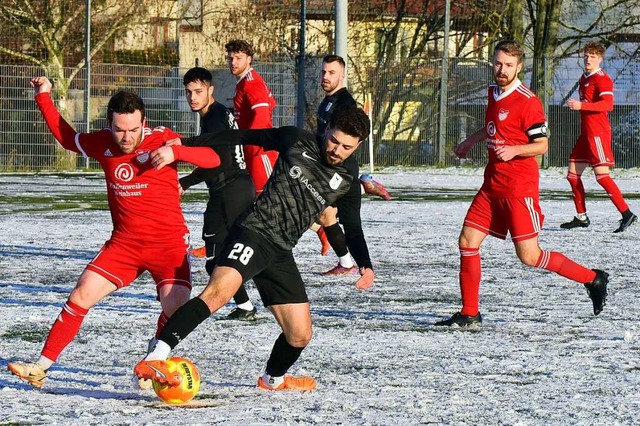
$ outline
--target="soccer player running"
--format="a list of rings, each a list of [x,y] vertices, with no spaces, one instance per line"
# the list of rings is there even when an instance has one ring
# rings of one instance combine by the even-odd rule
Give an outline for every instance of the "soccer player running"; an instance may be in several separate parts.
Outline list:
[[[486,140],[488,151],[488,163],[485,169],[483,184],[467,212],[459,238],[460,262],[459,274],[462,305],[462,310],[446,320],[435,322],[437,326],[469,326],[482,323],[482,318],[479,309],[479,291],[481,275],[480,246],[488,234],[505,240],[510,233],[518,258],[526,265],[548,270],[585,285],[592,302],[595,316],[601,312],[606,301],[608,274],[600,270],[589,270],[558,252],[542,250],[538,243],[538,237],[544,218],[539,203],[539,171],[535,156],[547,152],[548,144],[546,118],[539,98],[517,78],[523,67],[524,56],[523,49],[517,42],[506,40],[498,43],[493,56],[493,68],[495,83],[490,85],[488,91],[488,104],[485,116],[485,127],[469,137],[456,147],[456,154],[463,159],[474,144]]]
[[[212,272],[215,262],[215,256],[219,255],[224,240],[237,217],[251,206],[255,200],[255,187],[246,167],[242,145],[225,145],[217,147],[217,152],[220,158],[220,166],[212,169],[198,168],[188,175],[180,179],[181,190],[185,191],[193,185],[204,181],[208,187],[209,197],[204,215],[203,234],[207,259],[205,265],[208,275]],[[223,105],[215,100],[214,93],[213,76],[206,68],[194,67],[187,71],[183,78],[186,98],[192,110],[200,115],[201,134],[210,133],[237,128],[233,114]],[[229,319],[252,321],[257,319],[256,310],[249,298],[243,284],[234,298],[237,307],[228,315]]]
[[[619,188],[610,175],[610,169],[615,163],[612,147],[612,133],[608,113],[613,110],[613,81],[601,67],[605,52],[605,48],[601,43],[589,42],[584,46],[584,72],[580,79],[579,90],[579,99],[567,99],[567,105],[572,110],[580,111],[581,123],[581,132],[570,155],[567,178],[572,189],[574,202],[577,214],[571,221],[561,224],[561,228],[568,229],[579,227],[587,227],[591,224],[586,212],[585,191],[581,177],[587,166],[591,166],[595,174],[596,180],[608,194],[615,207],[622,215],[615,233],[622,232],[637,221],[637,216],[632,213]]]
[[[339,200],[336,205],[328,208],[321,214],[318,221],[323,227],[327,238],[338,258],[338,264],[322,275],[341,275],[356,274],[358,270],[349,252],[350,247],[358,265],[372,268],[368,249],[362,228],[361,215],[361,194],[360,185],[357,185],[359,170],[359,164],[354,156],[350,156],[343,163],[354,179],[347,195]],[[344,85],[345,73],[345,63],[343,57],[336,55],[328,55],[323,58],[321,74],[321,86],[326,95],[318,108],[316,136],[318,141],[322,141],[331,115],[338,108],[346,106],[357,106],[356,101]],[[338,211],[341,219],[338,224]],[[343,232],[340,224],[344,226]]]
[[[202,322],[226,303],[244,281],[253,278],[265,305],[273,314],[282,330],[274,345],[263,375],[258,378],[258,387],[269,390],[313,390],[317,383],[312,377],[296,377],[285,375],[309,342],[312,334],[312,322],[309,303],[302,279],[293,256],[293,248],[303,234],[322,211],[345,195],[355,183],[343,163],[369,134],[369,119],[359,107],[347,107],[334,111],[322,142],[318,142],[312,133],[290,126],[272,129],[232,131],[196,137],[195,143],[215,146],[221,144],[252,144],[279,151],[279,157],[272,176],[261,195],[242,220],[238,221],[230,233],[207,285],[201,294],[188,302],[174,314],[163,330],[156,346],[133,370],[138,377],[157,380],[172,385],[179,384],[181,377],[167,370],[166,360],[171,350]],[[373,269],[362,267],[356,287],[360,289],[370,288],[374,280]]]
[[[190,299],[191,274],[188,256],[189,234],[180,205],[176,159],[204,167],[216,167],[219,163],[218,155],[210,148],[202,147],[163,146],[165,142],[180,136],[165,127],[150,128],[146,126],[144,102],[134,93],[121,91],[112,96],[107,107],[107,129],[91,133],[77,133],[62,117],[53,103],[50,94],[53,84],[45,77],[36,77],[30,81],[36,92],[35,100],[51,132],[64,148],[97,159],[104,172],[113,227],[111,236],[98,253],[87,265],[50,330],[39,359],[33,363],[8,363],[8,370],[35,387],[43,387],[48,369],[56,362],[61,353],[75,338],[85,317],[91,308],[106,296],[129,285],[144,271],[149,271],[156,284],[157,296],[162,308],[157,324],[156,337],[176,309]],[[158,164],[159,156],[173,160]]]

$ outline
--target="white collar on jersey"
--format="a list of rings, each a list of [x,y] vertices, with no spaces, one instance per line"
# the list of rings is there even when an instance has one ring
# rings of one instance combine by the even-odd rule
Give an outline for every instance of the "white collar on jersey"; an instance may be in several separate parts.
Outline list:
[[[493,95],[495,101],[499,100],[504,98],[508,96],[516,90],[523,83],[517,78],[516,77],[515,83],[510,89],[502,93],[500,93],[499,86],[496,84],[494,88]]]
[[[588,78],[593,75],[601,71],[601,68],[599,68],[597,69],[592,72],[588,74],[585,71],[583,74],[585,78]]]

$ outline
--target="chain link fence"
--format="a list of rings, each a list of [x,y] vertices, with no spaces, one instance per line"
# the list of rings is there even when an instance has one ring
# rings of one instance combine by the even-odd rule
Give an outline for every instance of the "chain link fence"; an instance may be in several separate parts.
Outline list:
[[[383,72],[369,72],[364,79],[350,79],[350,89],[361,104],[367,96],[371,96],[374,152],[373,162],[376,167],[391,166],[450,166],[463,164],[453,153],[456,144],[483,126],[488,84],[492,81],[491,65],[488,61],[451,59],[449,65],[446,102],[442,112],[440,98],[441,61],[408,61]],[[196,115],[191,112],[185,100],[182,76],[186,70],[172,67],[96,64],[91,69],[90,106],[87,110],[84,99],[86,72],[80,72],[71,84],[65,106],[68,119],[77,130],[94,131],[105,127],[106,105],[110,96],[120,89],[131,89],[140,95],[146,103],[148,121],[151,126],[164,125],[189,137],[197,132]],[[0,171],[27,171],[97,169],[97,164],[81,157],[69,159],[55,143],[35,105],[29,78],[43,74],[41,68],[19,65],[0,65]],[[580,57],[558,63],[545,84],[549,96],[541,96],[547,110],[550,132],[550,146],[542,166],[566,166],[571,149],[579,133],[580,123],[579,113],[568,109],[563,103],[571,94],[581,73]],[[640,121],[638,109],[638,63],[631,61],[622,61],[614,59],[606,61],[605,67],[614,79],[616,86],[616,104],[610,116],[613,129],[613,142],[618,168],[640,167]],[[255,67],[264,77],[278,104],[274,116],[274,126],[295,125],[297,105],[296,65],[294,60],[272,63],[258,63]],[[313,131],[315,124],[315,111],[323,95],[319,87],[320,58],[311,58],[306,65],[305,95],[306,127]],[[214,73],[215,99],[231,107],[236,80],[224,65],[206,67]],[[482,167],[486,159],[486,148],[477,145],[463,163]],[[369,150],[361,148],[356,155],[361,165],[370,163]],[[439,121],[441,111],[447,119],[443,126]],[[439,137],[444,129],[445,138]]]

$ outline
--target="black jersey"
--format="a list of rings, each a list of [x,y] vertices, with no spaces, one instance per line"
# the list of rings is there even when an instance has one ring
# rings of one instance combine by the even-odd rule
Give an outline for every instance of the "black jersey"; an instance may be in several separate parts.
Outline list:
[[[197,168],[190,174],[180,179],[181,186],[185,190],[194,185],[204,181],[208,187],[210,191],[217,191],[228,182],[238,176],[238,174],[248,174],[244,157],[243,149],[241,145],[227,145],[216,148],[216,151],[220,158],[220,166],[212,169]],[[213,133],[226,130],[238,128],[234,119],[233,113],[219,102],[215,101],[210,106],[208,112],[200,120],[201,134],[208,133]]]
[[[332,113],[338,105],[350,106],[351,105],[357,105],[355,100],[347,89],[343,87],[331,95],[327,95],[320,104],[317,111],[317,121],[316,136],[318,140],[322,140],[327,126]]]
[[[277,150],[280,154],[271,176],[264,190],[243,219],[239,221],[240,226],[259,233],[267,238],[272,244],[284,250],[290,250],[295,246],[300,238],[325,208],[334,204],[349,191],[354,178],[342,164],[334,166],[327,164],[315,137],[312,133],[290,126],[280,128],[230,131],[203,135],[191,139],[189,143],[194,146],[204,145],[216,147],[222,144],[251,144],[263,147],[267,150]]]

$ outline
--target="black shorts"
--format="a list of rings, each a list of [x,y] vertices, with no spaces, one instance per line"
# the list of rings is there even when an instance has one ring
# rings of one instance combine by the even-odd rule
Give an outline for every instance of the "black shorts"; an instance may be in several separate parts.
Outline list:
[[[224,247],[217,258],[216,266],[227,266],[236,269],[242,276],[244,282],[253,279],[265,307],[276,305],[296,303],[307,303],[308,299],[303,281],[294,259],[292,250],[285,250],[279,249],[270,244],[266,238],[259,234],[250,230],[236,226],[231,231]]]
[[[205,243],[207,259],[206,270],[210,273],[214,265],[214,261],[213,257],[217,256],[223,247],[223,243],[238,217],[243,216],[253,204],[255,199],[255,189],[251,177],[247,174],[241,174],[226,184],[221,188],[209,191],[209,199],[204,215],[203,233],[202,236]]]

